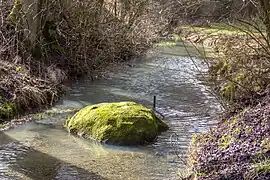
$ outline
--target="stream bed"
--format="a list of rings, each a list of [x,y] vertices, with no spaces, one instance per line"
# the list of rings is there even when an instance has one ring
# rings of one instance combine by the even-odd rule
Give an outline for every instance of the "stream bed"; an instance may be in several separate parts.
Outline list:
[[[61,125],[65,120],[65,116],[53,115],[17,127],[5,132],[0,132],[0,180],[26,180],[30,179],[37,180],[49,180],[53,179],[66,180],[88,179],[131,180],[170,180],[177,179],[177,173],[184,167],[189,144],[193,134],[206,131],[216,123],[214,119],[215,115],[220,109],[220,105],[203,84],[197,77],[199,71],[205,71],[206,67],[198,57],[190,58],[184,47],[180,45],[175,47],[158,48],[159,53],[152,57],[131,61],[131,66],[118,72],[110,73],[108,78],[98,80],[93,82],[87,79],[72,83],[68,92],[53,109],[66,109],[81,108],[87,105],[102,102],[135,101],[151,108],[154,94],[157,98],[157,110],[165,116],[164,121],[169,125],[170,129],[160,135],[155,143],[146,146],[128,147],[105,145],[70,135]],[[192,53],[192,47],[188,47]]]

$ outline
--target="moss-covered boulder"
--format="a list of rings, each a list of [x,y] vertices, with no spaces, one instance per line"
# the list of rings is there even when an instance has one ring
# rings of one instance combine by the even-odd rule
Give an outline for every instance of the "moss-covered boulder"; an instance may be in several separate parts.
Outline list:
[[[168,126],[156,116],[152,110],[147,108],[142,105],[132,102],[119,102],[115,103],[102,103],[88,106],[84,108],[78,112],[71,118],[66,121],[66,125],[70,132],[74,134],[81,135],[87,138],[92,138],[96,140],[110,144],[123,145],[130,145],[143,144],[148,143],[154,141],[159,133],[167,130]]]

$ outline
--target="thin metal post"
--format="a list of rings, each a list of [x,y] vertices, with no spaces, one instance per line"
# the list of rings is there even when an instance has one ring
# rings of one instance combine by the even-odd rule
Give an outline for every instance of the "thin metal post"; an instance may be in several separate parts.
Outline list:
[[[155,112],[156,106],[156,96],[154,94],[153,101],[153,109]]]

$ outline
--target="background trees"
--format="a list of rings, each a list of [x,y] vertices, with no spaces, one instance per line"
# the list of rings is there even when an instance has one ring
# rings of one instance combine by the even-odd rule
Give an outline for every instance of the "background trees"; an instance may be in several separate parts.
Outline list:
[[[63,59],[59,65],[69,69],[82,69],[81,66],[88,68],[108,62],[112,62],[118,59],[127,59],[136,54],[143,53],[154,39],[161,35],[172,33],[174,29],[182,25],[208,26],[213,23],[225,22],[229,21],[232,22],[236,19],[247,19],[256,16],[257,12],[263,20],[269,40],[270,31],[269,4],[267,0],[248,1],[234,0],[165,0],[112,0],[76,1],[70,0],[66,1],[62,0],[15,0],[13,8],[9,16],[9,18],[13,23],[17,33],[24,34],[23,41],[31,51],[35,59],[44,59],[43,63],[54,64],[53,59]]]

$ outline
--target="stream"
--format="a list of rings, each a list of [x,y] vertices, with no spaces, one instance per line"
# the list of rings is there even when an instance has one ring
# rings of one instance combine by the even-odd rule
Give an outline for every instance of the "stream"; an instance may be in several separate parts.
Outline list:
[[[170,129],[160,135],[155,143],[144,146],[128,147],[107,145],[103,145],[90,140],[86,140],[69,134],[61,125],[65,120],[65,116],[57,114],[42,118],[38,118],[33,122],[18,126],[10,130],[0,133],[0,180],[26,180],[30,179],[37,180],[49,180],[53,179],[60,180],[94,179],[125,180],[170,180],[177,179],[178,172],[184,168],[189,144],[194,133],[205,132],[217,122],[213,119],[221,106],[197,77],[199,71],[205,71],[206,67],[201,59],[196,57],[190,58],[183,46],[179,45],[174,47],[157,47],[159,53],[152,57],[130,61],[131,66],[120,71],[109,73],[108,78],[93,81],[86,79],[71,83],[69,92],[52,109],[61,110],[77,108],[81,108],[87,105],[102,102],[135,101],[151,108],[154,94],[157,98],[156,110],[165,116],[164,121],[169,125]],[[189,53],[196,56],[196,50],[188,46]]]

